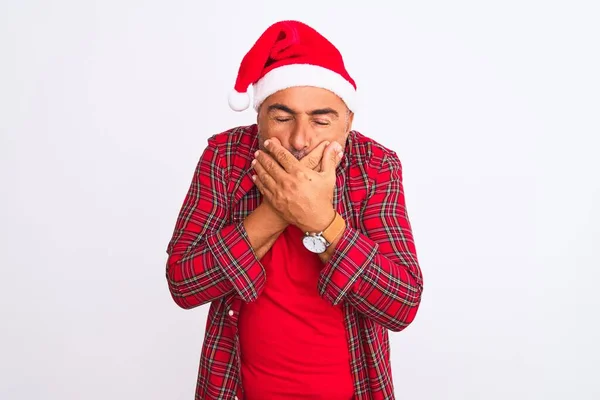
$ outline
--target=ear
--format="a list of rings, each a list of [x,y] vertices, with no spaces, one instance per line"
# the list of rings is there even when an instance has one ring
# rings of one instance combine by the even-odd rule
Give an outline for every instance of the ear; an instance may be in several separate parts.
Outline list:
[[[259,127],[260,130],[260,128],[261,120],[263,116],[262,109],[263,111],[262,103],[258,108],[257,112],[256,113],[256,123]]]
[[[349,110],[347,114],[347,129],[346,134],[347,136],[352,129],[352,126],[354,117],[354,113],[353,112]]]

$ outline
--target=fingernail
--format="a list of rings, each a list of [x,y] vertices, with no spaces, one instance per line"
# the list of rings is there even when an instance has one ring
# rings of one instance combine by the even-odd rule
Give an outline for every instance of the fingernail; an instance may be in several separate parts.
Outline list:
[[[264,146],[266,147],[269,146],[271,142],[269,141],[271,140],[267,140],[264,142]]]
[[[255,157],[258,157],[259,153],[258,149],[254,154]]]
[[[257,161],[255,158],[251,163],[252,168],[256,163]]]
[[[327,146],[331,143],[329,141],[325,141],[325,146]]]
[[[335,150],[337,151],[341,151],[342,149],[341,145],[338,143],[336,143],[335,146]]]
[[[251,177],[253,181],[255,181],[257,177],[256,175],[252,175],[252,177]]]
[[[338,153],[338,158],[342,159],[341,158],[343,157],[343,153],[341,152]]]

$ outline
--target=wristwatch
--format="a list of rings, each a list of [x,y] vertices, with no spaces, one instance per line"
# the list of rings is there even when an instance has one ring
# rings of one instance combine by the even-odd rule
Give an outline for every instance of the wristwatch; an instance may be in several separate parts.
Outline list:
[[[321,232],[315,233],[306,232],[303,238],[303,244],[305,248],[314,253],[319,254],[324,253],[334,240],[342,233],[345,228],[345,222],[339,213],[336,212],[335,218],[327,228]]]

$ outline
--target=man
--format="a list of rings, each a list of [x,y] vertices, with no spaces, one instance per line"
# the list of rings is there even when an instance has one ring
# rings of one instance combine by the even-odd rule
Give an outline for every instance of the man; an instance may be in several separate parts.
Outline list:
[[[345,69],[341,55],[330,42],[309,26],[295,21],[281,21],[269,27],[244,57],[229,104],[237,112],[249,107],[248,87],[252,85],[258,124],[231,129],[210,138],[197,166],[168,247],[167,278],[172,297],[179,306],[187,309],[211,302],[200,363],[196,399],[387,399],[394,399],[387,330],[400,331],[413,321],[420,302],[423,282],[404,199],[401,164],[396,153],[351,129],[356,100],[356,85]]]

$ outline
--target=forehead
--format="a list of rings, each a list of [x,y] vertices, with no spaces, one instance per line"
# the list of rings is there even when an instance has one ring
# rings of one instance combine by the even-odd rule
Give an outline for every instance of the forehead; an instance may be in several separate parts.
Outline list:
[[[283,104],[299,112],[307,112],[315,109],[328,108],[334,109],[341,113],[342,110],[345,109],[345,104],[342,99],[332,92],[326,89],[306,86],[294,87],[278,91],[265,99],[263,105],[267,105],[278,103]]]

